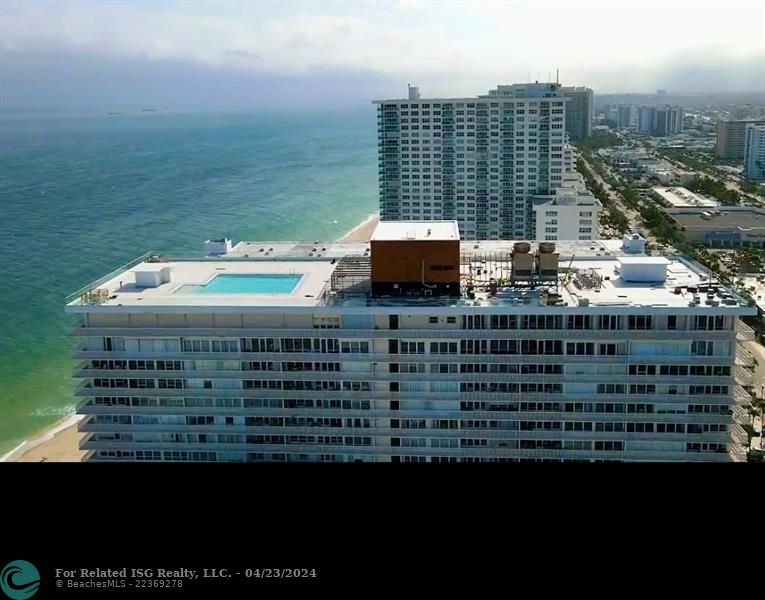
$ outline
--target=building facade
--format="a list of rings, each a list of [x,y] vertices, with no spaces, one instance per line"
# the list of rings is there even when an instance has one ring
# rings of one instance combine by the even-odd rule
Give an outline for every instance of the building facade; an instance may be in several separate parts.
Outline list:
[[[81,320],[72,333],[81,340],[75,350],[82,446],[89,461],[452,462],[584,461],[744,461],[742,422],[746,421],[751,359],[736,343],[753,335],[737,318],[757,311],[684,258],[645,257],[639,239],[540,244],[538,250],[527,243],[454,240],[455,226],[403,222],[376,233],[371,244],[331,243],[241,242],[226,254],[197,259],[147,255],[72,295],[66,309]],[[383,261],[403,243],[411,244],[405,259],[384,265],[385,276],[407,284],[397,289],[386,280],[383,293],[375,293],[376,260]],[[459,244],[452,258],[432,257],[430,241]],[[459,283],[458,298],[448,286]]]
[[[567,101],[565,111],[566,132],[568,133],[570,142],[576,141],[592,137],[593,105],[593,90],[586,87],[578,87],[570,86],[562,88]]]
[[[453,99],[421,99],[418,92],[405,99],[374,101],[378,108],[379,179],[381,219],[386,220],[456,219],[464,237],[472,239],[503,239],[524,238],[533,236],[531,197],[549,193],[562,182],[564,156],[567,151],[565,132],[565,96],[559,84],[536,83],[500,86],[483,97]]]
[[[744,174],[747,179],[760,181],[765,179],[765,125],[748,125],[746,129],[745,136]]]
[[[728,160],[743,160],[745,151],[746,135],[747,125],[765,125],[765,120],[727,119],[720,119],[717,124],[717,135],[715,148],[715,152],[718,157]]]
[[[637,108],[638,118],[638,122],[637,131],[644,134],[650,135],[653,130],[655,108],[650,106],[641,106]]]
[[[664,136],[677,134],[683,132],[683,126],[684,112],[682,107],[666,105],[667,106],[656,107],[653,112],[652,135],[657,136]]]
[[[637,125],[637,116],[636,107],[633,105],[619,105],[617,108],[617,129],[623,129],[634,130]]]

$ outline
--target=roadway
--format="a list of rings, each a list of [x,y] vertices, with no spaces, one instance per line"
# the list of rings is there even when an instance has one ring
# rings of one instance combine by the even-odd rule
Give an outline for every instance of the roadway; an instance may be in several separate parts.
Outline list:
[[[623,198],[620,193],[611,186],[606,180],[602,178],[589,162],[580,153],[580,158],[591,173],[593,177],[603,188],[611,201],[624,213],[628,220],[632,230],[640,232],[651,245],[656,246],[658,243],[654,236],[649,232],[643,224],[641,215],[636,211],[625,204]]]

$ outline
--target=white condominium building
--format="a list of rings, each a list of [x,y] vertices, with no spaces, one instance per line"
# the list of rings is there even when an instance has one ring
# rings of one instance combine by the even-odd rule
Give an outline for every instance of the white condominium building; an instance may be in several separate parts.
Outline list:
[[[565,107],[567,99],[558,83],[535,83],[500,86],[483,96],[468,98],[441,98],[421,99],[417,88],[411,88],[408,99],[378,100],[379,173],[381,214],[383,220],[407,220],[456,219],[465,239],[521,239],[533,236],[532,196],[549,193],[561,183],[567,146],[565,130]]]
[[[746,423],[752,359],[736,342],[753,336],[739,318],[757,311],[702,269],[681,257],[646,257],[638,239],[572,242],[460,241],[456,222],[382,222],[370,243],[241,242],[231,248],[223,241],[215,253],[197,258],[146,255],[70,296],[66,312],[78,316],[75,377],[86,461],[522,462],[526,461],[744,461],[742,421]]]

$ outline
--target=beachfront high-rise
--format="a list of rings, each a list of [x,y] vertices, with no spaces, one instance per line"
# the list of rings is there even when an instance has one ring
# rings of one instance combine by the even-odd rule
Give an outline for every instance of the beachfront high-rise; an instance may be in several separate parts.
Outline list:
[[[565,128],[566,98],[560,85],[555,83],[501,85],[486,95],[468,98],[420,98],[419,88],[410,88],[409,98],[374,101],[378,108],[379,175],[381,219],[386,220],[421,220],[456,219],[465,239],[518,239],[534,237],[532,199],[539,195],[549,195],[562,181],[564,156],[567,151]]]
[[[744,461],[742,422],[747,422],[752,357],[736,343],[753,335],[738,318],[757,310],[684,257],[646,256],[639,235],[621,240],[561,242],[461,241],[455,221],[381,222],[369,243],[242,242],[229,249],[225,242],[209,242],[207,255],[199,258],[146,255],[72,295],[66,309],[81,319],[72,333],[82,339],[75,350],[78,406],[87,460],[188,461],[449,462],[546,461]]]
[[[717,122],[715,153],[718,157],[729,160],[743,160],[745,153],[746,137],[747,127],[751,125],[765,125],[765,120],[761,119],[722,119]]]
[[[762,181],[765,180],[765,125],[748,125],[746,129],[745,136],[744,169],[744,174],[747,179]]]
[[[566,130],[569,135],[570,142],[577,141],[592,137],[593,103],[593,90],[589,88],[581,86],[579,87],[571,86],[562,88],[566,98],[568,99],[565,109],[565,118]]]

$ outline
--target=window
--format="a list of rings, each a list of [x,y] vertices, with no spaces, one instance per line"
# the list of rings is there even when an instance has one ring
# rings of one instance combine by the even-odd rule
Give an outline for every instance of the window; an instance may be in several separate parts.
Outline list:
[[[458,354],[458,347],[457,342],[430,342],[430,354]]]
[[[335,316],[313,315],[313,328],[340,328],[341,320],[339,316]]]
[[[584,329],[590,329],[591,325],[591,317],[588,315],[569,315],[567,321],[567,328],[579,330]]]
[[[692,329],[703,330],[725,330],[725,316],[707,316],[703,315],[693,317],[692,325]]]
[[[710,356],[714,354],[713,349],[713,341],[693,341],[691,345],[691,354],[699,356]]]
[[[607,343],[603,344],[599,344],[599,354],[609,356],[622,355],[626,354],[626,345],[623,343]]]
[[[591,342],[579,342],[575,343],[566,343],[566,354],[571,355],[594,355],[595,351],[595,344]]]
[[[626,386],[623,384],[597,384],[597,394],[624,394],[626,390]]]
[[[400,347],[399,352],[402,354],[425,354],[425,342],[416,342],[400,341]]]
[[[649,315],[630,315],[628,318],[628,329],[633,330],[648,330],[652,328],[652,317]]]
[[[351,341],[341,341],[341,353],[369,353],[369,342]]]

